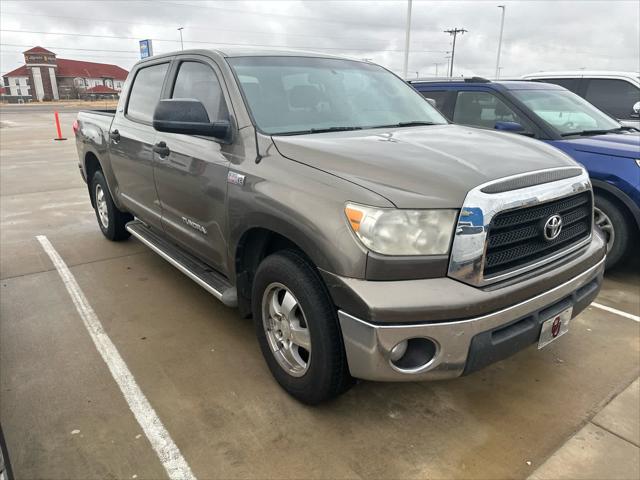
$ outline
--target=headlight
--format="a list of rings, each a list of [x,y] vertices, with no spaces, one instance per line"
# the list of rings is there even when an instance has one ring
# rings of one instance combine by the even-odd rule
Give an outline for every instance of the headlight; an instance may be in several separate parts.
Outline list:
[[[345,208],[345,213],[353,230],[365,246],[375,252],[386,255],[435,255],[448,253],[457,215],[457,210],[442,209],[434,210],[416,210],[386,209],[371,207],[348,203]]]

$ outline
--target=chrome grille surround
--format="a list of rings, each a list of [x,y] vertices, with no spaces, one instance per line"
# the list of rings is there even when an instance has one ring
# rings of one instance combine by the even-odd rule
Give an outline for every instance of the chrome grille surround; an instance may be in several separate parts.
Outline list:
[[[571,196],[587,191],[591,194],[591,205],[593,201],[591,184],[587,173],[583,168],[578,175],[556,181],[498,193],[486,193],[481,191],[494,184],[499,184],[529,176],[538,176],[542,173],[560,170],[575,170],[576,167],[561,167],[535,171],[499,179],[477,186],[468,193],[461,209],[451,249],[448,276],[474,286],[486,286],[533,270],[560,258],[586,245],[591,241],[592,233],[579,242],[532,263],[510,271],[485,278],[484,274],[488,241],[488,230],[494,217],[504,211],[529,207]]]

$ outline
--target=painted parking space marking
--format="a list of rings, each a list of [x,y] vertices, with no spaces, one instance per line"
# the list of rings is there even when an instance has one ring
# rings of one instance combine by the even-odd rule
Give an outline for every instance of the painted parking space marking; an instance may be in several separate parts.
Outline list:
[[[589,305],[617,315],[633,320],[640,323],[640,316],[634,315],[614,308],[594,302]]]
[[[148,439],[171,480],[195,480],[193,473],[158,416],[139,387],[117,349],[104,330],[101,323],[78,284],[75,278],[65,263],[46,236],[38,235],[37,239],[53,263],[67,290],[96,348],[107,365],[137,421]]]

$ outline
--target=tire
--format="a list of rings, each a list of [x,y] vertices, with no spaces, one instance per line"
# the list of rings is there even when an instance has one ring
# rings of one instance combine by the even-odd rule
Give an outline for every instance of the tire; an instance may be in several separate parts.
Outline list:
[[[252,308],[257,337],[264,357],[273,376],[283,389],[303,403],[313,405],[321,403],[346,391],[353,383],[348,367],[335,307],[320,277],[312,265],[300,254],[292,250],[283,250],[267,257],[260,264],[255,275],[252,290]],[[275,300],[279,304],[274,311],[270,310],[271,302]],[[276,346],[281,346],[279,351],[273,351]],[[283,348],[288,343],[292,348]],[[277,319],[278,310],[282,315]],[[286,307],[296,303],[291,309]],[[306,329],[307,335],[301,334]]]
[[[607,251],[606,270],[610,269],[617,265],[625,255],[631,243],[631,238],[632,232],[627,218],[617,205],[608,198],[600,195],[595,195],[595,204],[594,221],[600,227],[604,234],[607,242]]]
[[[98,169],[94,174],[91,180],[91,193],[97,220],[100,228],[104,236],[108,239],[114,241],[120,241],[129,238],[130,234],[126,229],[126,224],[134,218],[131,214],[119,210],[114,203],[105,178],[102,172]]]

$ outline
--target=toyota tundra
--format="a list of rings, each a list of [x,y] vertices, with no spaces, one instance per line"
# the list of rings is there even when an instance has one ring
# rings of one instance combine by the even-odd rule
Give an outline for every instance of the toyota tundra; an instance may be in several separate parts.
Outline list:
[[[601,287],[606,245],[594,225],[592,188],[586,171],[558,149],[532,139],[450,124],[430,103],[393,73],[375,64],[314,53],[231,50],[189,50],[150,57],[137,63],[126,80],[116,111],[80,112],[74,126],[81,170],[101,231],[109,240],[123,240],[132,235],[228,306],[238,307],[240,317],[253,317],[258,341],[272,375],[287,392],[305,403],[316,404],[347,390],[355,378],[382,381],[411,381],[463,376],[531,345],[543,347],[566,333],[574,317],[594,299]]]

